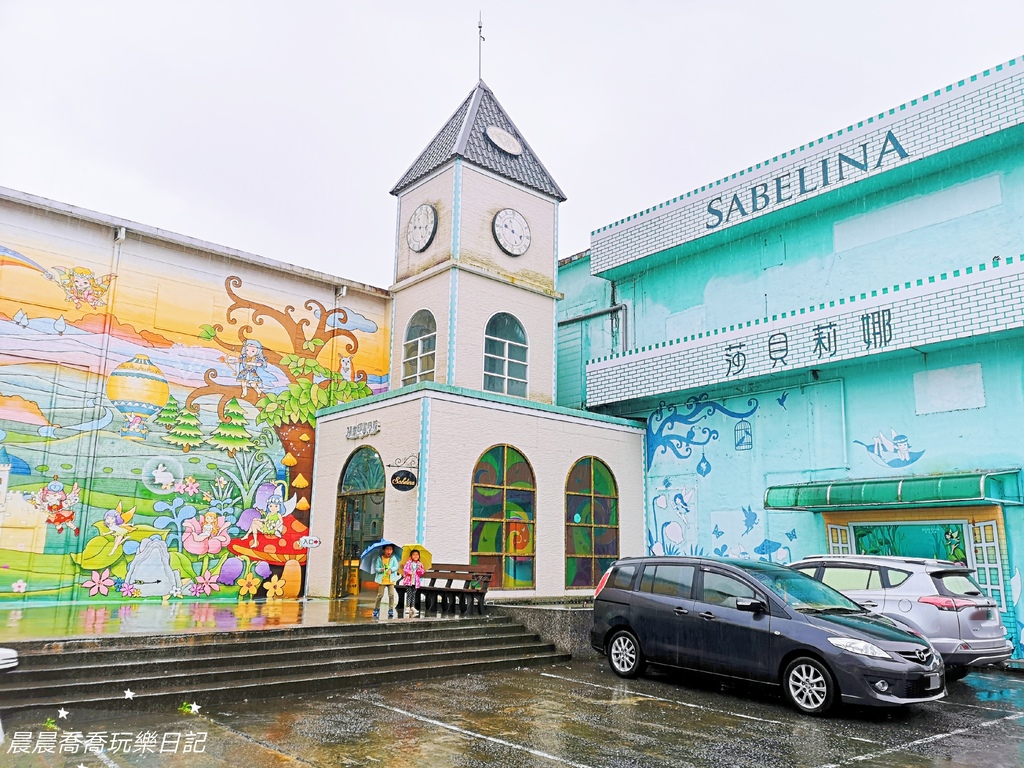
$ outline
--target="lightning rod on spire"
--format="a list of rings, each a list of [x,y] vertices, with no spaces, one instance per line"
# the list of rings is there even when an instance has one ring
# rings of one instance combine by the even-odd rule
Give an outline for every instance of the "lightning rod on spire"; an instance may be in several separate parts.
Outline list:
[[[482,80],[482,43],[485,39],[482,33],[482,12],[481,10],[478,22],[478,80]]]

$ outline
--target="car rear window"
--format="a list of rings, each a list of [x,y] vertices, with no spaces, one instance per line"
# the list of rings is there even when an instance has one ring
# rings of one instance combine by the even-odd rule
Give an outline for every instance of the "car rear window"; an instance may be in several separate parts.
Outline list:
[[[889,568],[886,571],[886,577],[888,581],[889,587],[896,587],[901,585],[909,578],[911,574],[905,571]]]
[[[636,565],[625,565],[617,568],[612,575],[607,586],[614,588],[629,590],[636,572]]]
[[[953,596],[978,596],[982,594],[981,588],[967,572],[958,571],[954,572],[931,573],[932,580],[941,594]]]
[[[666,596],[688,598],[691,593],[695,569],[693,565],[662,564],[655,566],[649,565],[645,568],[641,582],[640,591]]]
[[[823,573],[822,582],[840,592],[851,590],[880,589],[881,585],[880,574],[876,569],[863,567],[832,567],[826,566]]]

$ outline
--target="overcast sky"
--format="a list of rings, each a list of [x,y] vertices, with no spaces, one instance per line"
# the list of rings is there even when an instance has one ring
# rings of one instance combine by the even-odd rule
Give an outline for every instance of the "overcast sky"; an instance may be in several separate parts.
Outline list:
[[[560,212],[560,257],[586,249],[590,230],[1024,53],[1024,2],[970,0],[691,2],[687,0],[558,1],[316,2],[146,2],[0,0],[0,185],[384,287],[392,283],[396,201],[387,193],[477,82],[477,12],[484,16],[483,77],[568,197]]]

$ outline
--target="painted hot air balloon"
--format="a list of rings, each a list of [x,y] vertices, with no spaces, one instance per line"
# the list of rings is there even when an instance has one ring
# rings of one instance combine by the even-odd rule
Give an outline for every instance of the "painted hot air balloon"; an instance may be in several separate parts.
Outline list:
[[[169,394],[168,383],[161,370],[151,362],[147,355],[137,354],[134,358],[116,367],[108,379],[106,387],[107,394],[112,403],[124,417],[120,432],[122,438],[136,440],[144,440],[148,433],[147,419],[160,411],[167,402]]]

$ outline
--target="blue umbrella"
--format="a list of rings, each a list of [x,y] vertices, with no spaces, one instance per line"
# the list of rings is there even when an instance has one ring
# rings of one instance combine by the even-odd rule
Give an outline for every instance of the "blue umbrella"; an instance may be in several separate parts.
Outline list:
[[[393,554],[401,553],[401,547],[386,539],[383,539],[368,546],[361,554],[360,558],[359,569],[369,574],[374,575],[374,563],[377,557],[382,555],[384,547],[389,546],[393,547]]]

